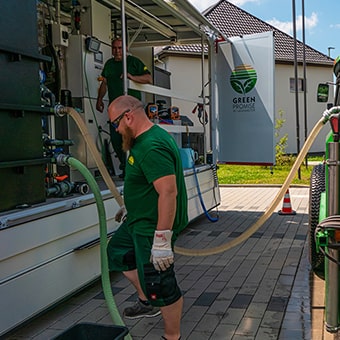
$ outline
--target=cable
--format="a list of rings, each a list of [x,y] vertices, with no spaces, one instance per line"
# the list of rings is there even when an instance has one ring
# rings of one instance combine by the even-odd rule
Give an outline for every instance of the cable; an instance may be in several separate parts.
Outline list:
[[[218,211],[217,213],[217,217],[211,217],[205,206],[200,188],[200,187],[194,161],[193,160],[193,165],[192,167],[195,179],[197,190],[200,202],[205,215],[208,219],[208,220],[212,222],[216,222],[219,220]]]

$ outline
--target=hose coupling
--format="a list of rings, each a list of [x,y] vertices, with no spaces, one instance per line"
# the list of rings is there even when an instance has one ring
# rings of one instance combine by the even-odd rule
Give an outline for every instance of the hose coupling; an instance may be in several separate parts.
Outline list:
[[[323,114],[323,119],[324,117],[323,123],[326,124],[324,123],[328,122],[332,115],[340,112],[340,106],[335,106],[331,108],[324,111]]]
[[[67,162],[69,157],[71,156],[63,154],[58,154],[55,159],[56,160],[56,164],[60,166],[65,166],[69,163]]]
[[[59,117],[63,117],[63,116],[68,113],[67,112],[66,107],[60,104],[58,104],[54,106],[54,114]]]

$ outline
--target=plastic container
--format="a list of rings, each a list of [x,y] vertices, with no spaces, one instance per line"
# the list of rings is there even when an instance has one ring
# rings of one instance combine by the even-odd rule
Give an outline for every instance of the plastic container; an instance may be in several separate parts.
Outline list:
[[[73,326],[57,336],[52,340],[99,340],[97,339],[104,340],[119,340],[124,338],[128,333],[128,329],[124,326],[120,326],[100,325],[92,323],[80,323]]]
[[[179,150],[182,162],[182,165],[184,169],[187,168],[192,168],[198,158],[198,153],[192,149],[190,148],[179,148]]]

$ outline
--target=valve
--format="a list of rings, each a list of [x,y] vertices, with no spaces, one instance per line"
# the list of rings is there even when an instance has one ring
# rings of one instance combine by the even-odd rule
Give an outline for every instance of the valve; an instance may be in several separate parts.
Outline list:
[[[339,130],[340,114],[338,113],[334,114],[330,117],[330,122],[333,134],[333,138],[334,142],[339,142]]]

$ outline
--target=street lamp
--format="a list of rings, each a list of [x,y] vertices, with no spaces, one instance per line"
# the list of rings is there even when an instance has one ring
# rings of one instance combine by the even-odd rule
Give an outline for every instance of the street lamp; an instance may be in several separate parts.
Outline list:
[[[334,47],[328,47],[328,56],[330,59],[330,51],[336,48]]]

